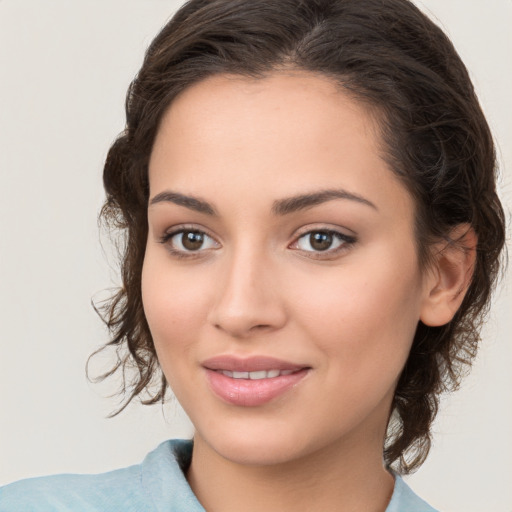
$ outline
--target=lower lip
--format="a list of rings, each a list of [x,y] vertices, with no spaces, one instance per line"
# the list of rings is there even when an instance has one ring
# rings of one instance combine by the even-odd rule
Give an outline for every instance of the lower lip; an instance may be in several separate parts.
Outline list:
[[[217,371],[206,369],[207,380],[213,392],[220,398],[226,402],[233,405],[248,407],[252,407],[262,405],[267,403],[286,392],[297,385],[308,373],[309,369],[305,368],[289,375],[284,375],[272,378],[254,380],[246,379],[236,379],[228,377]]]

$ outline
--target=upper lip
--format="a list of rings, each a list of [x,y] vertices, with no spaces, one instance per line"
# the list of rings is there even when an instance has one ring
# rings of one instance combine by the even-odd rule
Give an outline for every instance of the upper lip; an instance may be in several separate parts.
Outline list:
[[[247,372],[267,370],[288,370],[297,371],[310,366],[286,361],[271,357],[265,356],[254,356],[242,358],[230,355],[220,355],[208,359],[203,362],[202,366],[211,370],[223,370],[241,372]]]

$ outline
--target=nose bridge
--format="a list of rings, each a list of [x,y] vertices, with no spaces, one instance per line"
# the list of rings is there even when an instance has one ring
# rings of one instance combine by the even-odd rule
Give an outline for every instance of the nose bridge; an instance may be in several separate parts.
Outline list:
[[[236,337],[245,337],[258,330],[272,330],[281,327],[285,321],[284,306],[280,292],[276,285],[277,277],[276,263],[261,246],[255,247],[254,243],[248,240],[239,243],[226,256],[222,270],[219,275],[219,285],[215,303],[212,308],[210,319],[214,326]]]

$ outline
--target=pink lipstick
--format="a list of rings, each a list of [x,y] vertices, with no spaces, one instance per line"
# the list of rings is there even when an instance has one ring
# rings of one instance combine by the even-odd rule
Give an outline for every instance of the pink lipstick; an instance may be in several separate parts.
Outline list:
[[[225,355],[215,357],[204,361],[202,365],[205,369],[208,383],[213,393],[224,401],[233,405],[249,407],[262,405],[281,395],[298,384],[308,373],[311,368],[306,365],[295,364],[269,357],[255,356],[248,358],[238,358],[233,356]]]

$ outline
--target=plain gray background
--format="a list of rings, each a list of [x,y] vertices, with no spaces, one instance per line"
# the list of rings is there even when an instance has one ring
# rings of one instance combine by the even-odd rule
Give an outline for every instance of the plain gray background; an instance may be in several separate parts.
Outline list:
[[[98,472],[138,462],[147,452],[168,437],[191,436],[192,428],[175,403],[149,408],[135,404],[118,418],[104,419],[117,401],[105,398],[115,387],[90,385],[85,378],[84,367],[88,355],[108,338],[90,305],[91,297],[103,297],[101,291],[117,283],[114,258],[107,264],[108,242],[101,248],[96,219],[102,200],[101,171],[108,146],[123,126],[123,103],[127,86],[140,65],[144,50],[156,33],[181,2],[157,0],[44,0],[0,0],[0,323],[1,335],[0,382],[0,484],[30,476],[60,472]],[[484,342],[473,371],[459,392],[445,399],[436,425],[434,447],[426,464],[407,482],[432,505],[446,512],[512,511],[512,322],[512,288],[510,271],[495,301],[495,307],[484,334]],[[512,34],[512,0],[423,0],[417,2],[446,29],[469,68],[498,143],[502,173],[501,194],[509,215],[512,208]]]

